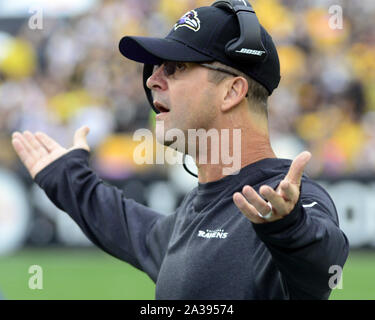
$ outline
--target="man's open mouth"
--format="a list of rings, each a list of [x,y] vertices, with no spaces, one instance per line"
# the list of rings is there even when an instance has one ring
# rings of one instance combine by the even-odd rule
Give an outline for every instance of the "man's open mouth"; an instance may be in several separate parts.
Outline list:
[[[159,102],[158,101],[154,101],[154,103],[153,103],[156,109],[161,113],[169,112],[170,110],[165,106]]]

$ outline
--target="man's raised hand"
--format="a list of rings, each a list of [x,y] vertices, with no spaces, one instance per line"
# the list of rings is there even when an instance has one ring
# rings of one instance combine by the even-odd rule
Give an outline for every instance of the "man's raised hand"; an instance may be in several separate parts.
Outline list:
[[[90,151],[89,147],[86,140],[86,137],[90,129],[86,126],[84,126],[75,131],[73,146],[69,149],[64,148],[46,134],[41,132],[37,132],[34,134],[28,131],[22,133],[18,132],[14,132],[12,136],[12,143],[13,147],[33,179],[43,169],[51,163],[63,155],[75,149],[81,148]]]
[[[264,185],[260,187],[259,192],[263,197],[263,198],[250,186],[247,185],[243,187],[242,192],[243,193],[237,192],[233,194],[233,201],[239,209],[248,219],[254,223],[262,223],[275,221],[281,219],[290,213],[294,208],[299,198],[301,181],[304,169],[311,157],[310,153],[306,151],[301,153],[294,159],[286,176],[280,183],[276,191],[272,188],[270,186]],[[272,209],[272,214],[270,218],[266,220],[260,216],[266,216]],[[271,204],[272,208],[268,205]]]

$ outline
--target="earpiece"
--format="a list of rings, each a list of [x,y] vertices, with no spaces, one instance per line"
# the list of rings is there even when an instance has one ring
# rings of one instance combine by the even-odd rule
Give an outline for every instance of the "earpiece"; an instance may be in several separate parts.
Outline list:
[[[259,22],[254,10],[248,1],[244,0],[218,0],[211,5],[234,13],[237,17],[240,28],[240,37],[233,39],[227,43],[225,49],[226,53],[231,59],[243,62],[258,63],[264,61],[267,56],[267,52],[261,40],[261,31]]]

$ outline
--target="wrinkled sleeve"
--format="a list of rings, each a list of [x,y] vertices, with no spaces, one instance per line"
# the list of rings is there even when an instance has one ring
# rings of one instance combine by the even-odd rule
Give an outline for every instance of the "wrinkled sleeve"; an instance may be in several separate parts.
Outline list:
[[[280,272],[292,299],[328,299],[331,291],[330,284],[330,279],[333,275],[330,271],[331,266],[340,266],[342,269],[349,253],[349,244],[346,236],[339,227],[336,209],[331,199],[324,189],[314,183],[302,181],[301,195],[294,209],[289,215],[282,219],[274,222],[262,224],[252,224],[255,230],[270,252],[273,260]]]
[[[166,251],[170,235],[172,231],[175,218],[174,214],[166,216],[156,212],[130,199],[125,198],[122,191],[115,187],[109,185],[102,180],[90,169],[88,161],[90,153],[83,149],[76,149],[64,155],[39,172],[35,178],[35,182],[43,189],[50,200],[60,209],[68,214],[74,220],[89,239],[96,245],[108,253],[122,260],[147,273],[152,280],[156,281],[160,266]]]

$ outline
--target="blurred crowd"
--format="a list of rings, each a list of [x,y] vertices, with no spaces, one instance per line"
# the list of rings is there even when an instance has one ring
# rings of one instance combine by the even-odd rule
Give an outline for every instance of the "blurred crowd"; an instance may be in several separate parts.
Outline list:
[[[30,15],[15,21],[0,19],[0,167],[8,168],[22,176],[27,177],[11,146],[11,134],[16,130],[44,131],[66,147],[71,145],[74,131],[81,125],[88,125],[91,129],[88,139],[92,150],[92,164],[102,177],[117,181],[153,170],[165,171],[163,166],[137,166],[132,159],[135,143],[131,137],[136,129],[151,127],[153,116],[147,103],[142,86],[142,66],[124,58],[118,51],[118,41],[125,35],[142,35],[165,36],[181,15],[192,8],[211,4],[214,0],[102,0],[84,14],[68,17],[43,17],[43,30],[32,30],[29,25]],[[314,154],[308,169],[311,176],[334,176],[358,173],[375,174],[375,29],[371,21],[375,21],[375,4],[374,0],[348,1],[253,0],[252,3],[262,24],[273,37],[279,51],[282,78],[280,86],[270,98],[269,107],[271,141],[278,156],[291,158],[305,148]],[[340,24],[340,7],[344,16]]]

